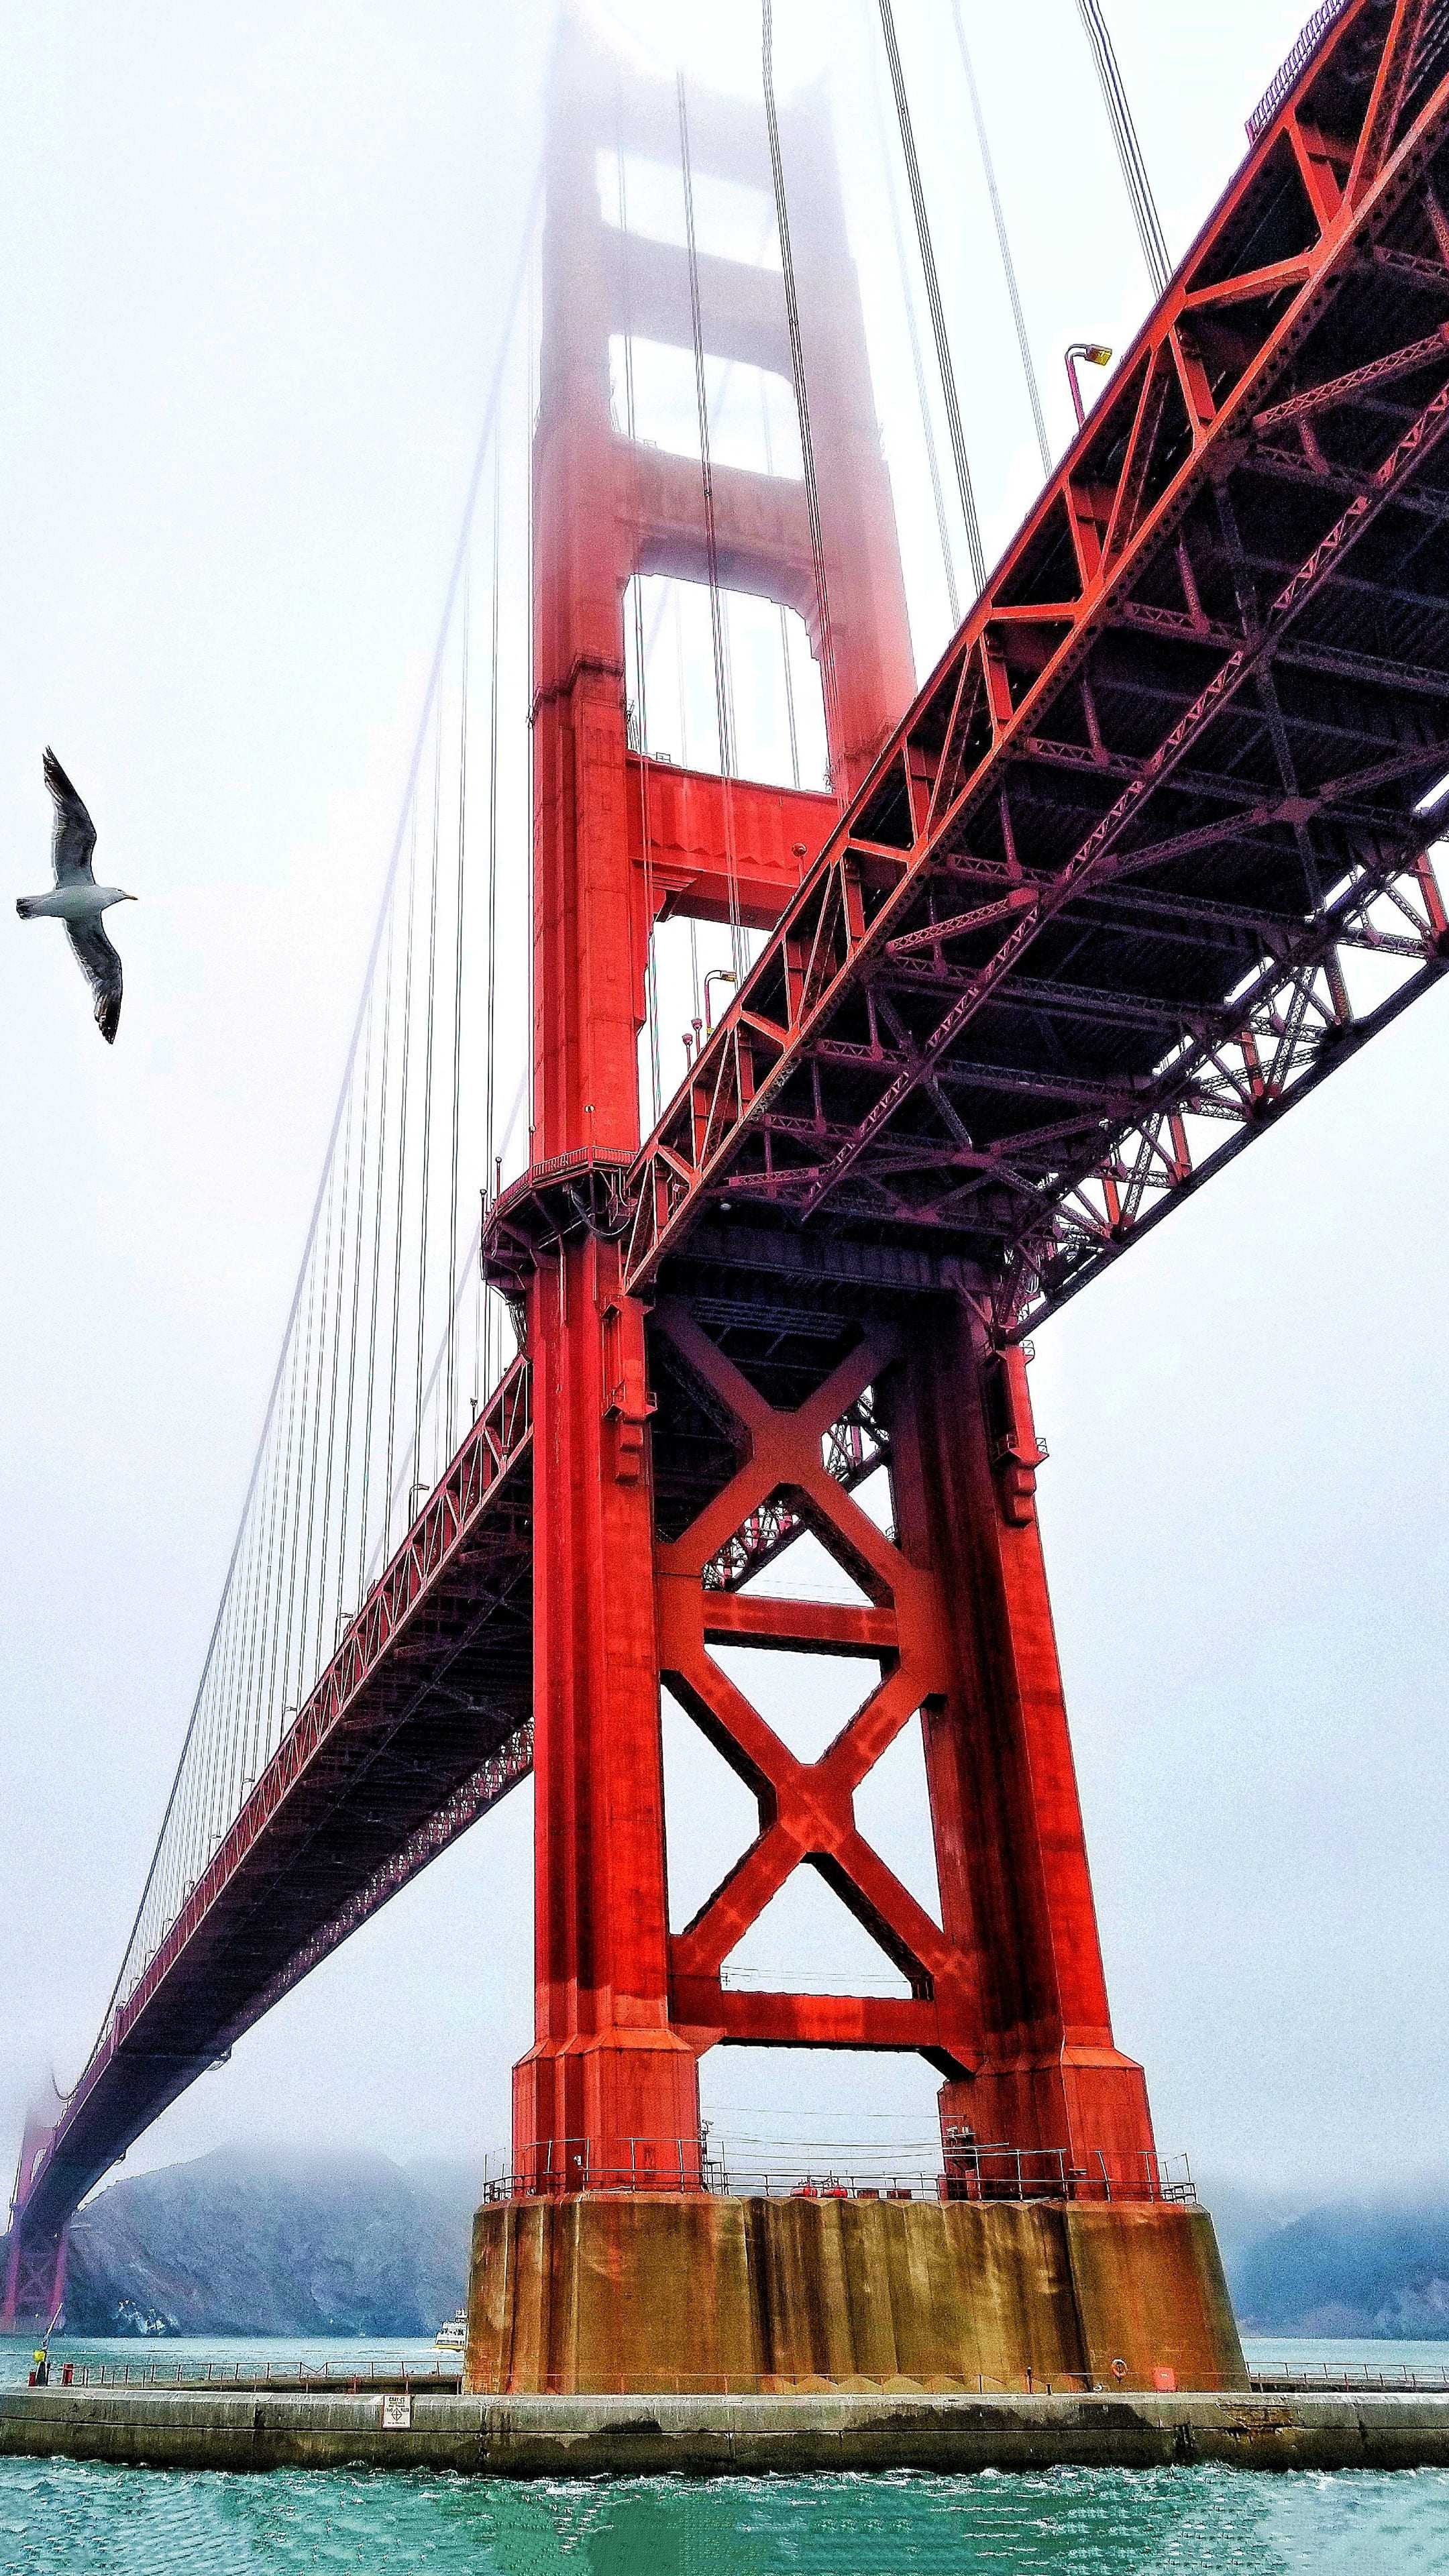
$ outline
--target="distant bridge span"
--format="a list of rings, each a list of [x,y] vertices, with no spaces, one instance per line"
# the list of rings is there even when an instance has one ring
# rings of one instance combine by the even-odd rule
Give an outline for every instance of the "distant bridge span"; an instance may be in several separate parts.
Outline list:
[[[1000,1359],[997,1464],[1029,1488],[1035,1452],[1017,1406],[1011,1345],[1427,988],[1449,967],[1449,923],[1418,808],[1449,771],[1449,11],[1423,0],[1349,0],[1269,97],[1247,159],[970,615],[787,901],[767,947],[635,1161],[571,1151],[534,1167],[490,1212],[490,1275],[520,1293],[544,1227],[562,1244],[588,1225],[622,1242],[626,1285],[647,1299],[686,1287],[724,1310],[742,1274],[785,1309],[806,1280],[902,1294],[947,1279],[979,1285]],[[530,1768],[533,1439],[527,1364],[505,1375],[106,2030],[48,2138],[27,2141],[12,2232],[4,2321],[46,2310],[65,2224],[88,2189],[170,2101],[329,1950]],[[860,1408],[836,1424],[828,1466],[847,1488],[880,1454]],[[793,1532],[766,1513],[717,1584],[733,1589]]]
[[[24,2244],[50,2241],[92,2185],[174,2098],[323,1957],[526,1773],[530,1763],[530,1436],[527,1372],[521,1360],[508,1373],[341,1641],[337,1652],[186,1899],[133,1991],[116,2004],[31,2179]]]

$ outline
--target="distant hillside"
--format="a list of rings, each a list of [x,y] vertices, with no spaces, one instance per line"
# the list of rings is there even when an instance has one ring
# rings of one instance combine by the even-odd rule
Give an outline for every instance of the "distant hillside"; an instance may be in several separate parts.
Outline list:
[[[73,2225],[66,2305],[70,2331],[92,2334],[430,2335],[464,2298],[471,2217],[480,2189],[476,2166],[463,2160],[427,2159],[403,2167],[380,2156],[234,2149],[111,2184]],[[1216,2221],[1234,2301],[1244,2332],[1449,2340],[1449,2187],[1426,2191],[1418,2200],[1302,2209],[1226,2186],[1203,2193]]]
[[[1431,2205],[1337,2205],[1315,2210],[1225,2248],[1225,2262],[1240,2324],[1245,2332],[1449,2340],[1449,2204]]]
[[[433,2161],[410,2172],[380,2156],[220,2150],[198,2160],[119,2181],[104,2191],[74,2222],[68,2268],[65,2322],[72,2333],[163,2333],[431,2335],[465,2296],[471,2210],[479,2192],[470,2168]]]

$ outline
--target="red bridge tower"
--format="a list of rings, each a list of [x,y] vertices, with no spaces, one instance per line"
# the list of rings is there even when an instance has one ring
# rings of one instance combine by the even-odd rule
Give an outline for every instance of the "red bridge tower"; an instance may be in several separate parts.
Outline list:
[[[577,34],[557,73],[544,256],[542,395],[535,437],[535,1093],[532,1167],[490,1214],[489,1270],[524,1303],[534,1406],[536,1890],[536,2042],[514,2077],[514,2195],[479,2212],[470,2383],[523,2388],[964,2368],[961,2321],[989,2270],[1018,2320],[969,2333],[971,2373],[1107,2367],[1100,2348],[1214,2377],[1241,2368],[1206,2219],[1161,2203],[1143,2073],[1114,2046],[1032,1490],[1037,1459],[1021,1354],[993,1348],[979,1283],[958,1264],[780,1227],[746,1201],[697,1231],[647,1302],[623,1288],[621,1221],[640,1137],[638,1059],[651,928],[664,912],[770,928],[914,692],[903,587],[839,185],[821,104],[789,114],[789,264],[809,333],[809,431],[819,511],[802,481],[714,466],[630,441],[610,417],[610,333],[668,342],[791,377],[795,363],[779,269],[728,262],[685,242],[649,240],[605,218],[617,152],[723,180],[772,196],[767,131],[757,109],[629,81]],[[920,2051],[939,2071],[950,2198],[928,2207],[731,2200],[703,2189],[697,2062],[717,2042]],[[622,646],[625,585],[650,572],[757,593],[802,615],[820,664],[836,800],[677,770],[628,747]],[[735,1991],[721,1977],[727,1955],[797,1865],[816,1867],[909,1984],[900,1998]],[[660,1688],[666,1685],[758,1800],[759,1835],[689,1926],[669,1932]],[[818,1762],[798,1762],[708,1650],[716,1643],[858,1658],[873,1689]],[[856,1828],[853,1791],[921,1711],[943,1919],[930,1918]],[[858,1586],[859,1606],[758,1596],[747,1578],[800,1529],[810,1529]],[[1155,2250],[1133,2277],[1161,2294],[1129,2317],[1110,2287],[1112,2244],[1129,2223]],[[888,1539],[849,1488],[888,1455],[897,1529]]]

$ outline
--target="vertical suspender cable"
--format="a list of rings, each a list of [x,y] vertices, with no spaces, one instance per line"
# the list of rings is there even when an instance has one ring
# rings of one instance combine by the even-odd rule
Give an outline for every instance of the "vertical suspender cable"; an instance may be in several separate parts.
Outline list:
[[[931,413],[915,301],[907,272],[905,241],[894,174],[890,166],[878,83],[873,78],[870,85],[885,186],[888,203],[924,444],[952,627],[959,625],[961,612],[954,554],[950,535],[934,425]]]
[[[878,0],[880,19],[894,95],[928,301],[971,566],[977,593],[985,585],[986,563],[964,435],[934,251],[920,173],[913,128],[898,47],[891,0]]]
[[[351,1183],[355,1093],[350,1090],[343,1142],[341,1207],[335,1280],[326,1458],[320,1535],[317,1557],[317,1594],[315,1633],[310,1678],[320,1675],[324,1660],[324,1626],[328,1592],[327,1575],[329,1560],[337,1426],[339,1377]]]
[[[326,1373],[329,1296],[332,1256],[336,1224],[336,1163],[329,1186],[317,1322],[316,1385],[313,1398],[305,1541],[300,1544],[301,1593],[294,1685],[292,1691],[283,1695],[286,1706],[299,1709],[304,1700],[318,1482],[320,1465],[322,1392]]]
[[[251,1639],[257,1611],[256,1581],[259,1564],[259,1536],[262,1500],[260,1490],[244,1518],[245,1542],[237,1570],[237,1586],[247,1600],[239,1631],[235,1631],[226,1650],[229,1664],[224,1724],[225,1744],[213,1757],[208,1781],[203,1785],[200,1802],[205,1858],[214,1847],[214,1791],[217,1772],[230,1773],[246,1713],[244,1690]]]
[[[341,1632],[349,1554],[348,1541],[354,1443],[355,1401],[359,1368],[359,1327],[363,1243],[367,1212],[370,1116],[375,1032],[374,995],[370,995],[363,1051],[363,1091],[358,1157],[358,1193],[349,1338],[349,1361],[334,1612],[334,1632]]]
[[[792,783],[798,790],[801,784],[798,732],[793,677],[790,658],[790,634],[787,611],[783,603],[779,608],[779,615],[783,681]]]
[[[242,1633],[238,1640],[231,1689],[231,1725],[234,1741],[242,1736],[248,1723],[257,1634],[261,1615],[261,1585],[267,1478],[265,1472],[243,1517],[245,1544],[238,1572],[248,1598]]]
[[[781,665],[792,783],[797,789],[801,783],[797,724],[793,680],[790,662],[788,613],[785,604],[777,602],[781,655]],[[762,373],[760,406],[762,442],[766,474],[773,476],[775,469],[767,387],[769,381]]]
[[[430,1223],[430,1176],[440,830],[442,726],[440,705],[435,748],[428,940],[428,963],[423,1068],[423,1106],[416,1348],[416,1374],[412,1452],[412,1474],[415,1481],[421,1475],[421,1440],[424,1388],[426,1301]],[[411,1495],[404,1520],[410,1525],[413,1515]]]
[[[184,1891],[197,1876],[196,1852],[208,1848],[214,1783],[218,1770],[227,1767],[233,1735],[230,1704],[237,1602],[229,1588],[217,1651],[205,1691],[197,1736],[197,1752],[173,1822],[173,1840],[177,1848],[180,1881]]]
[[[843,788],[837,765],[844,747],[810,411],[773,71],[773,0],[762,0],[762,79],[776,219],[781,255],[782,274],[816,599],[822,690],[825,706],[831,780]]]
[[[392,1524],[401,1287],[407,1143],[416,884],[416,803],[412,823],[406,927],[403,1018],[400,1046],[401,1062],[391,1314],[391,1334],[384,1499],[383,1556],[390,1554]]]
[[[251,1581],[256,1555],[256,1509],[245,1515],[245,1545],[227,1587],[225,1618],[211,1670],[211,1687],[205,1699],[199,1733],[203,1756],[193,1761],[194,1778],[185,1797],[187,1820],[181,1858],[183,1894],[200,1875],[214,1845],[213,1820],[217,1799],[217,1783],[230,1775],[241,1724],[240,1680],[245,1658],[245,1635],[252,1608]]]
[[[457,857],[454,911],[454,963],[450,1181],[449,1188],[448,1271],[450,1302],[446,1328],[446,1353],[444,1431],[441,1465],[451,1458],[455,1435],[456,1393],[456,1300],[450,1293],[457,1266],[462,1017],[462,998],[467,788],[467,748],[469,709],[469,659],[471,635],[471,575],[464,592],[459,734]]]
[[[498,799],[500,624],[501,444],[494,457],[490,609],[490,687],[489,706],[486,931],[484,1165],[485,1187],[490,1196],[497,1188],[495,1135],[498,1037],[496,1009],[497,979]],[[482,1310],[482,1388],[475,1387],[475,1394],[491,1393],[492,1298],[483,1296],[480,1265],[479,1294]],[[532,1027],[524,1035],[531,1052]]]
[[[257,1630],[255,1664],[249,1659],[245,1726],[241,1754],[243,1776],[251,1769],[250,1752],[257,1733],[259,1712],[266,1693],[274,1583],[278,1576],[277,1532],[283,1446],[279,1412],[272,1440],[268,1482],[267,1527],[263,1558],[265,1574],[263,1602]],[[292,1374],[294,1382],[296,1361],[296,1337],[292,1336]],[[290,1422],[293,1390],[289,1384],[286,1412]]]
[[[1132,114],[1100,0],[1078,0],[1079,14],[1090,45],[1146,266],[1157,294],[1165,292],[1172,274],[1170,257]]]
[[[295,1490],[299,1509],[301,1478],[301,1443],[296,1441],[298,1418],[298,1380],[301,1384],[301,1421],[304,1435],[318,1246],[315,1242],[307,1270],[306,1331],[304,1339],[299,1318],[289,1398],[287,1445],[277,1545],[276,1617],[268,1676],[258,1713],[259,1725],[248,1767],[252,1777],[258,1773],[270,1747],[272,1719],[276,1709],[279,1661],[283,1707],[286,1699],[286,1678],[290,1655],[295,1584],[295,1536],[288,1542],[289,1516],[295,1525],[292,1472],[295,1441],[297,1470]],[[288,1596],[284,1652],[282,1594],[285,1580]]]
[[[653,891],[654,880],[649,782],[649,735],[647,697],[647,657],[640,578],[636,571],[632,582],[634,654],[638,703],[640,820],[644,876],[644,989],[653,1119],[657,1122],[662,1108],[662,1091]],[[621,121],[616,86],[616,157],[618,177],[618,221],[624,331],[625,403],[625,434],[632,444],[637,438],[633,349],[633,303],[625,162],[618,134]]]
[[[1044,474],[1050,474],[1052,461],[1037,378],[1001,198],[962,15],[961,0],[952,0],[954,23],[1009,301]]]
[[[388,1128],[387,1121],[392,1019],[393,973],[396,938],[395,912],[389,921],[379,1080],[379,1092],[367,1370],[363,1422],[363,1441],[356,1584],[359,1609],[362,1604],[370,1527],[372,1469],[376,1439],[374,1400],[379,1310],[381,1298],[381,1256]]]
[[[289,1712],[300,1703],[308,1612],[320,1425],[320,1404],[326,1339],[327,1303],[335,1213],[336,1163],[329,1174],[319,1298],[316,1262],[308,1297],[308,1372],[304,1387],[303,1422],[294,1524],[286,1648],[283,1670],[282,1732]],[[316,1396],[311,1395],[312,1325],[316,1311]],[[295,1595],[300,1574],[301,1588],[300,1618],[296,1621],[296,1664],[292,1659]],[[308,1487],[306,1544],[302,1543],[302,1488]],[[313,1430],[308,1438],[307,1417],[310,1402]],[[310,1473],[302,1464],[310,1445]]]
[[[733,787],[735,759],[722,599],[720,593],[707,386],[705,365],[687,106],[683,72],[677,74],[677,95],[698,422],[719,753],[722,780],[726,872],[732,967],[737,981],[743,981],[746,963],[740,914],[738,872],[735,850]]]

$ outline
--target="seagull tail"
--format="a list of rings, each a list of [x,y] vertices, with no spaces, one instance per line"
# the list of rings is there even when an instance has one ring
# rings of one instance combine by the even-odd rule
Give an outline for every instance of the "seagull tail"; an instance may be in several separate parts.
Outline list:
[[[35,917],[38,910],[38,898],[22,898],[16,899],[16,910],[19,917],[23,920]]]

